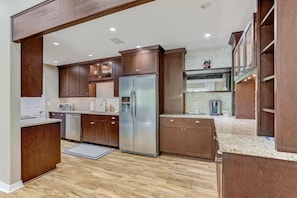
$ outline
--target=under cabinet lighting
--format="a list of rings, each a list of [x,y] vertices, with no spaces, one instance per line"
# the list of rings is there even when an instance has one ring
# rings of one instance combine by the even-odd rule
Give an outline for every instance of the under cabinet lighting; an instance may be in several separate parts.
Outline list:
[[[56,42],[55,42],[52,44],[57,46],[61,44],[60,43]]]
[[[139,45],[137,45],[136,48],[141,48],[141,46]]]
[[[90,54],[87,56],[91,57],[94,55]]]
[[[207,38],[211,36],[211,34],[207,33],[203,36],[205,36]]]
[[[53,62],[56,64],[59,62],[56,60]]]

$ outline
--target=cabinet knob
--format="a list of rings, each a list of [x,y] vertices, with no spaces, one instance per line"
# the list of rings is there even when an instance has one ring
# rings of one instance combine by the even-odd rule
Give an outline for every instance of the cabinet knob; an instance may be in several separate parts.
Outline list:
[[[111,117],[112,120],[115,120],[115,117]]]
[[[175,120],[171,119],[170,118],[170,122],[173,122]]]
[[[198,124],[201,122],[198,120],[196,120],[195,123]]]
[[[53,117],[55,114],[56,113],[52,113]]]
[[[116,124],[114,123],[116,122],[111,122],[112,125]]]
[[[92,125],[96,124],[94,122],[90,122],[91,126]]]

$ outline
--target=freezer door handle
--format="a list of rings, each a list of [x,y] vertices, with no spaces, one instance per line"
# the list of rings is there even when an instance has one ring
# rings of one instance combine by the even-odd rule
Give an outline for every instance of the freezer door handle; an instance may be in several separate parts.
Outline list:
[[[131,90],[130,95],[130,101],[131,107],[130,109],[131,113],[131,117],[133,121],[134,119],[134,117],[133,112],[134,114],[133,107],[133,90]]]
[[[134,89],[133,94],[133,108],[134,122],[136,119],[136,92]]]

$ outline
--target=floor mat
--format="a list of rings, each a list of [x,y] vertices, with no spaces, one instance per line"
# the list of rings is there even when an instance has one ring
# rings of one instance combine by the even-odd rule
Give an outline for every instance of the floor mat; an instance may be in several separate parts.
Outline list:
[[[103,156],[106,155],[116,149],[112,148],[96,145],[83,143],[64,150],[63,149],[62,153],[73,155],[86,158],[95,160],[98,159]]]

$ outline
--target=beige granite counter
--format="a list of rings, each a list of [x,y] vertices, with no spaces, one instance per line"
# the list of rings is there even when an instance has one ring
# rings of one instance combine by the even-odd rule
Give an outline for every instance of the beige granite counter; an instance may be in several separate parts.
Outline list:
[[[90,111],[76,110],[68,111],[54,110],[50,110],[50,112],[68,113],[72,113],[85,114],[100,115],[108,115],[113,116],[117,116],[120,114],[117,112],[106,112]]]
[[[60,119],[44,118],[33,118],[31,119],[27,119],[21,120],[21,127],[28,127],[40,125],[47,124],[55,123],[63,121]]]
[[[235,117],[214,116],[206,115],[177,114],[163,114],[159,117],[167,117],[190,118],[195,118],[199,119],[203,118],[214,119],[218,142],[220,151],[230,153],[246,155],[277,159],[281,160],[292,161],[297,162],[297,154],[284,152],[279,152],[275,150],[275,145],[274,138],[269,138],[262,136],[256,136],[256,121],[247,119],[235,119]]]

